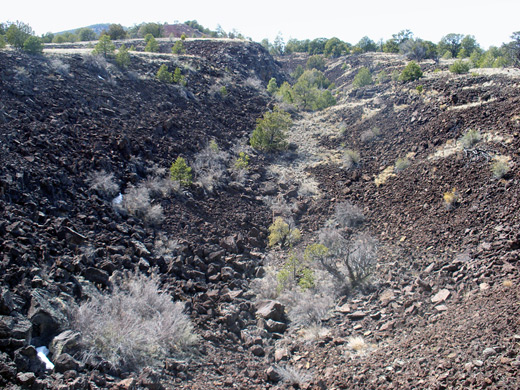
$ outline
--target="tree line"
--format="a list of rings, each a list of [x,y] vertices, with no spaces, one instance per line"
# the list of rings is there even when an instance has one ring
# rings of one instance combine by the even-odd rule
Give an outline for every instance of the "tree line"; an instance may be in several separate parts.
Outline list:
[[[293,53],[307,53],[311,55],[322,55],[333,58],[348,54],[357,54],[371,52],[398,53],[407,56],[409,60],[434,59],[432,60],[455,58],[462,59],[469,58],[478,66],[487,67],[520,66],[520,31],[511,34],[511,41],[500,46],[492,46],[487,50],[483,50],[473,35],[450,33],[442,37],[440,41],[436,43],[418,38],[409,30],[402,30],[385,41],[381,40],[377,42],[364,35],[354,46],[335,37],[329,39],[325,38],[307,39],[303,40],[291,39],[285,42],[280,33],[271,44],[267,38],[260,43],[273,55],[289,55]]]

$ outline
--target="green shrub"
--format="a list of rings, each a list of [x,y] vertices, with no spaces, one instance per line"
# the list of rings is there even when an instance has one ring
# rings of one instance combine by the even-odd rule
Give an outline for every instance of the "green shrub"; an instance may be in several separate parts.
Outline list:
[[[465,148],[471,148],[481,141],[482,137],[481,133],[478,130],[470,129],[460,138],[461,145]]]
[[[306,65],[306,68],[310,70],[315,69],[321,71],[325,70],[325,61],[322,55],[314,55],[308,58]]]
[[[115,52],[115,47],[110,38],[108,35],[104,35],[102,36],[101,36],[92,53],[95,55],[102,55],[106,58],[111,55]]]
[[[457,74],[464,74],[469,72],[470,68],[470,63],[466,61],[460,60],[456,60],[449,68],[450,72]]]
[[[248,170],[249,168],[249,161],[250,157],[244,152],[239,152],[239,155],[236,160],[234,164],[235,169],[240,170]]]
[[[91,299],[80,304],[71,314],[72,329],[80,332],[84,349],[83,356],[84,363],[95,364],[100,358],[107,361],[113,368],[134,371],[138,371],[147,366],[160,367],[166,358],[173,356],[181,357],[191,349],[197,341],[191,321],[184,312],[184,303],[173,302],[171,296],[160,288],[158,278],[135,273],[125,277],[118,283],[114,285],[111,292],[101,293],[97,292],[91,295]]]
[[[508,162],[506,160],[502,159],[496,158],[491,165],[492,174],[495,179],[500,179],[504,177],[508,174],[510,170],[510,166]]]
[[[226,97],[228,94],[227,88],[224,86],[222,86],[219,91],[219,92],[221,96],[222,97]]]
[[[409,159],[405,158],[400,158],[396,160],[394,169],[396,173],[397,172],[400,172],[404,170],[409,167],[411,163],[410,163]]]
[[[422,93],[424,89],[423,85],[419,85],[416,87],[416,91],[420,94]]]
[[[369,85],[373,84],[371,73],[369,69],[365,67],[362,67],[357,73],[354,79],[353,83],[354,87],[358,88]]]
[[[43,47],[44,47],[42,39],[38,37],[33,36],[29,36],[25,41],[23,46],[23,50],[28,53],[31,54],[41,54],[43,51]]]
[[[279,89],[275,78],[274,77],[270,79],[268,84],[267,87],[267,92],[270,94],[274,94],[278,92],[278,88]]]
[[[116,62],[119,67],[123,69],[126,69],[130,64],[130,58],[129,51],[126,46],[123,43],[116,54]]]
[[[168,71],[168,69],[167,65],[163,64],[159,69],[156,76],[161,82],[169,83],[173,83],[174,79],[172,73]]]
[[[0,49],[2,49],[6,47],[6,43],[5,39],[3,35],[0,35]]]
[[[291,253],[277,274],[277,292],[278,294],[284,290],[288,289],[297,284],[303,291],[315,287],[315,282],[314,271],[310,268],[306,266],[306,262],[300,258],[295,253]]]
[[[186,53],[186,51],[184,47],[183,40],[180,40],[176,41],[172,48],[172,54],[176,54],[177,55]]]
[[[145,52],[159,52],[159,47],[158,43],[155,38],[152,34],[147,34],[144,39],[146,43]]]
[[[286,245],[292,246],[295,243],[300,240],[301,236],[299,229],[295,228],[290,228],[289,224],[284,221],[282,217],[277,217],[273,223],[269,228],[270,233],[268,239],[268,245],[272,247],[278,244],[282,247]]]
[[[287,145],[286,138],[286,132],[293,123],[289,114],[280,110],[277,106],[273,111],[264,113],[263,118],[257,120],[257,125],[251,136],[250,143],[253,148],[263,151],[276,151],[285,149]]]
[[[414,61],[410,61],[403,70],[400,75],[399,78],[400,81],[406,81],[404,82],[412,81],[416,80],[422,77],[423,73],[419,65]]]
[[[180,183],[183,187],[189,187],[192,183],[192,169],[188,166],[183,158],[179,156],[174,163],[173,162],[170,168],[170,177],[172,181],[176,181]]]
[[[184,86],[186,85],[185,77],[182,75],[181,70],[179,67],[176,67],[173,74],[173,82],[181,85]]]
[[[376,79],[376,80],[378,84],[382,84],[388,81],[390,77],[389,76],[387,72],[383,70],[382,70],[377,74]]]
[[[19,21],[10,24],[5,33],[5,37],[8,43],[14,47],[20,49],[22,49],[25,42],[29,37],[34,35],[34,31],[32,29],[29,25]]]

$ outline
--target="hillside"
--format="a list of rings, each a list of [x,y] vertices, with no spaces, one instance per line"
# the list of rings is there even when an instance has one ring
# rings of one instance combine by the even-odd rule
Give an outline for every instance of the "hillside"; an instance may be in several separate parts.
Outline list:
[[[284,153],[258,153],[246,145],[258,119],[278,102],[265,91],[273,76],[281,84],[299,64],[305,65],[306,55],[295,55],[274,59],[258,44],[241,41],[186,39],[186,54],[172,57],[170,40],[160,40],[162,54],[143,53],[144,42],[136,40],[128,70],[122,70],[100,58],[89,56],[81,44],[48,45],[45,56],[33,57],[15,51],[0,51],[0,136],[2,151],[0,174],[0,281],[0,383],[7,388],[123,388],[250,389],[283,388],[331,389],[352,388],[517,388],[520,363],[519,294],[520,222],[518,218],[520,131],[520,73],[515,69],[454,75],[447,70],[448,63],[421,62],[425,77],[407,84],[387,79],[378,84],[355,89],[351,82],[362,65],[373,73],[401,71],[407,63],[401,56],[376,53],[328,59],[324,73],[335,85],[337,104],[319,112],[303,112],[289,106],[294,121],[288,135],[291,148]],[[379,240],[379,258],[369,285],[337,301],[314,331],[287,320],[283,306],[263,306],[252,287],[273,263],[288,256],[286,251],[267,248],[268,229],[280,208],[289,214],[303,236],[295,251],[316,240],[317,231],[333,216],[336,206],[347,200],[361,208],[366,221],[360,229]],[[123,272],[138,269],[141,274],[157,273],[165,292],[184,304],[199,339],[195,355],[172,357],[140,372],[81,362],[81,343],[61,332],[71,329],[66,310],[96,295],[112,291]],[[193,184],[183,189],[170,183],[168,169],[180,155],[194,168]],[[36,347],[54,345],[58,336],[69,337],[65,354],[54,348],[49,356],[57,366],[49,372],[36,356]],[[181,70],[186,85],[160,83],[155,76],[161,64]],[[493,177],[492,164],[497,158],[511,169],[499,178]],[[360,163],[350,168],[343,156],[348,149],[360,152]],[[240,151],[250,155],[248,171],[234,169]],[[478,130],[481,141],[464,145],[461,140],[469,130]],[[398,158],[406,159],[406,168],[394,170]],[[361,347],[352,347],[353,336],[362,337]],[[457,198],[447,205],[445,195],[451,191]]]

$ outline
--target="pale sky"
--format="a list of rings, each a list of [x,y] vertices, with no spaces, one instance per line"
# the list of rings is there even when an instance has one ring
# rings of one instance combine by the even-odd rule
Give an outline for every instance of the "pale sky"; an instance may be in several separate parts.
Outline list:
[[[176,21],[196,20],[205,27],[213,30],[220,24],[225,31],[229,32],[234,29],[256,41],[267,38],[272,42],[279,32],[286,42],[289,38],[306,39],[337,37],[354,45],[365,35],[375,41],[388,39],[400,30],[409,29],[417,37],[437,43],[446,34],[453,33],[474,35],[479,44],[486,49],[491,45],[499,46],[504,42],[509,42],[512,33],[520,30],[520,0],[489,0],[485,1],[431,0],[427,1],[409,0],[377,0],[359,1],[323,0],[314,2],[273,0],[246,1],[230,0],[191,0],[175,1],[171,0],[139,1],[134,5],[129,1],[93,0],[73,2],[69,0],[28,0],[6,2],[1,6],[0,22],[19,20],[29,24],[39,36],[47,32],[57,32],[100,23],[118,23],[128,27],[143,22],[172,23]]]

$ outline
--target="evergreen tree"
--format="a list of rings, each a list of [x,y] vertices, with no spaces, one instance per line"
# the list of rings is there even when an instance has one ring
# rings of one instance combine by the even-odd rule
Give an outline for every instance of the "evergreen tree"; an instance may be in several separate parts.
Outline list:
[[[122,44],[118,51],[117,55],[116,56],[116,62],[120,68],[126,69],[130,64],[130,57],[128,48],[123,44]]]
[[[94,48],[93,53],[95,55],[102,55],[106,58],[112,55],[115,51],[115,47],[110,38],[108,35],[102,35]]]

